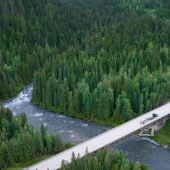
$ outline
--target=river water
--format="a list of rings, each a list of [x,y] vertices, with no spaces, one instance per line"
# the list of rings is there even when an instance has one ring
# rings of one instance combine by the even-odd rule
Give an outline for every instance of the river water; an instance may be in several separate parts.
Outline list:
[[[49,131],[53,133],[60,132],[63,141],[70,141],[75,144],[81,143],[82,142],[97,135],[110,129],[112,127],[98,125],[94,123],[88,122],[74,118],[55,113],[49,111],[38,106],[33,106],[30,102],[32,91],[32,83],[26,85],[22,92],[17,96],[13,98],[3,102],[3,106],[10,108],[13,112],[14,115],[20,112],[25,112],[27,116],[28,122],[33,125],[38,130],[41,124],[42,123],[48,127]],[[133,138],[115,148],[121,150],[128,153],[130,160],[142,162],[147,165],[153,170],[170,170],[170,151],[165,148],[161,146],[156,145],[150,142],[136,138]]]

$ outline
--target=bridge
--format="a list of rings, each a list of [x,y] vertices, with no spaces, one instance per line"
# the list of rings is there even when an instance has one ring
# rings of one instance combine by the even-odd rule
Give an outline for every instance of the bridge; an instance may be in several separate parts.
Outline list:
[[[86,150],[88,150],[88,153],[92,153],[98,150],[99,149],[104,147],[112,143],[116,145],[119,141],[128,139],[129,137],[127,136],[132,136],[133,133],[140,130],[140,135],[142,135],[145,130],[151,128],[151,135],[153,135],[156,127],[159,124],[166,121],[168,119],[170,119],[170,102],[166,104],[153,110],[146,113],[119,126],[109,130],[97,136],[77,145],[69,149],[49,158],[43,161],[31,166],[32,167],[25,168],[25,170],[55,170],[60,168],[62,160],[64,160],[68,162],[68,163],[71,162],[72,153],[74,152],[75,156],[79,156],[81,157],[85,156]],[[152,113],[157,113],[159,116],[151,120],[148,120],[145,124],[141,124],[140,121],[152,115]]]

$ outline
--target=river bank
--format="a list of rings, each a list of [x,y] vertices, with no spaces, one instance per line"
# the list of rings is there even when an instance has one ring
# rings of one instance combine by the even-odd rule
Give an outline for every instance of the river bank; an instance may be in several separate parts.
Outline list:
[[[69,141],[72,143],[77,144],[96,136],[112,128],[111,126],[101,126],[101,125],[71,117],[60,114],[54,113],[40,107],[32,105],[30,101],[32,93],[32,84],[28,84],[20,94],[12,99],[3,102],[4,106],[9,108],[13,111],[13,115],[21,112],[25,112],[27,116],[28,123],[33,125],[35,129],[39,129],[41,123],[47,126],[51,133],[55,133],[59,132],[61,134],[62,140],[66,142]],[[142,162],[147,165],[153,170],[158,170],[162,169],[166,170],[170,170],[170,151],[158,145],[156,145],[148,141],[135,138],[129,140],[114,149],[122,150],[129,155],[129,158],[134,161]]]
[[[163,128],[157,132],[155,132],[155,136],[151,137],[146,137],[149,139],[153,140],[157,143],[163,146],[167,146],[170,145],[169,143],[170,139],[170,134],[169,129],[170,125],[170,121],[169,119]],[[16,106],[18,101],[18,103],[20,103],[24,100],[28,102],[30,102],[31,106],[39,108],[41,107],[45,109],[47,108],[44,105],[40,104],[40,106],[35,103],[34,104],[36,105],[32,105],[31,101],[32,89],[32,83],[27,84],[25,87],[29,86],[30,88],[28,92],[27,90],[25,95],[23,92],[24,90],[17,96],[19,96],[19,100],[14,98],[11,98],[6,101],[8,101],[12,100],[14,106],[18,107],[20,106]],[[100,125],[105,126],[112,128],[117,126],[120,124],[116,124],[111,120],[110,120],[107,122],[102,121],[94,119],[87,119],[89,118],[84,119],[83,117],[77,116],[71,116],[67,114],[61,114],[55,113],[59,115],[59,117],[63,117],[67,116],[73,119],[75,119],[75,118],[82,121],[86,121],[90,123],[98,124],[100,127]],[[54,112],[56,112],[57,111],[53,108],[51,108],[49,112],[48,110],[49,113]],[[69,133],[72,135],[76,136],[76,133],[71,132],[67,131],[66,133],[68,134]],[[43,113],[37,114],[37,113],[33,116],[37,117],[41,117],[41,114]],[[60,130],[60,128],[56,128],[51,131],[55,132],[56,130]],[[14,110],[14,114],[16,114],[16,113]],[[30,93],[29,95],[27,94]],[[13,109],[16,110],[15,108]],[[12,107],[11,105],[10,107]],[[45,122],[44,124],[46,124]],[[24,105],[24,102],[23,103]]]
[[[52,112],[54,112],[61,115],[68,116],[74,118],[81,119],[79,120],[84,120],[88,122],[92,122],[103,126],[108,126],[115,127],[121,125],[113,121],[113,117],[110,119],[106,121],[107,120],[100,120],[96,118],[89,118],[82,116],[81,115],[81,114],[70,115],[71,114],[65,113],[61,113],[60,108],[50,107],[47,106],[42,103],[32,102],[31,103],[36,106],[40,106],[41,108],[46,109]],[[83,112],[82,114],[83,115]]]
[[[167,120],[164,126],[158,131],[156,131],[154,136],[147,137],[152,140],[153,140],[159,144],[169,149],[170,149],[170,120]]]
[[[24,84],[20,84],[20,86],[16,87],[13,93],[7,95],[2,98],[0,98],[0,103],[5,100],[8,100],[13,98],[21,92],[24,88]],[[0,97],[2,97],[1,95]]]
[[[154,144],[159,146],[163,146],[165,148],[170,150],[170,129],[169,131],[170,127],[170,120],[168,120],[163,124],[161,124],[158,128],[154,133],[154,136],[146,135],[144,136],[146,137],[138,135],[134,137],[144,140],[146,140]]]
[[[167,120],[166,123],[159,126],[157,131],[155,131],[155,135],[154,136],[142,137],[141,138],[142,140],[146,140],[157,145],[160,145],[166,148],[170,149],[170,129],[169,131],[170,125],[170,120]],[[66,116],[68,116],[82,120],[84,120],[88,122],[91,122],[96,123],[103,126],[109,126],[113,128],[117,126],[118,126],[120,125],[115,123],[111,120],[110,120],[106,122],[105,122],[101,120],[84,118],[79,116],[72,116],[68,114],[63,114]],[[57,111],[53,108],[52,108],[48,110],[51,110],[49,111],[55,112]],[[45,109],[48,109],[42,104],[40,104],[41,107]],[[37,103],[33,103],[36,105],[37,105]],[[63,115],[62,113],[61,115]]]

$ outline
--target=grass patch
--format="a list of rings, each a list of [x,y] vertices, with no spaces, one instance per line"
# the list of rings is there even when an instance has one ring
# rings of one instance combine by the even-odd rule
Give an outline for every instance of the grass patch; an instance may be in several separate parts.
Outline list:
[[[151,139],[155,141],[160,144],[164,145],[168,145],[170,149],[170,120],[167,120],[166,123],[162,129],[161,129],[157,132],[155,132],[155,136],[151,137],[148,137]]]
[[[33,158],[35,159],[25,162],[21,163],[17,163],[16,165],[12,167],[7,167],[3,169],[6,170],[22,170],[22,169],[30,166],[39,162],[52,156],[54,155],[45,155],[37,158]]]

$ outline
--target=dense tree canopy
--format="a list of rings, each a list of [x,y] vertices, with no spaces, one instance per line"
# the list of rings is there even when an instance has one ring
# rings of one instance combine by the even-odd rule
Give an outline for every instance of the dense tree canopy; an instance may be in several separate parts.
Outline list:
[[[103,122],[120,124],[148,111],[166,102],[170,95],[170,27],[170,0],[164,0],[87,0],[31,0],[27,1],[15,0],[0,0],[0,100],[13,96],[21,90],[25,84],[33,80],[33,87],[32,102],[33,102],[54,111],[94,121],[103,121]],[[11,111],[2,107],[0,109],[0,161],[0,168],[22,161],[26,161],[34,157],[44,154],[52,154],[57,153],[63,149],[63,144],[58,136],[49,135],[45,127],[41,126],[41,134],[35,132],[31,126],[27,125],[25,113],[21,113],[13,117]],[[84,162],[74,158],[72,163],[67,167],[63,164],[64,169],[71,168],[75,170],[75,163],[79,169],[84,165],[83,169],[110,169],[112,164],[115,169],[127,169],[140,170],[148,169],[139,163],[134,164],[129,162],[127,158],[120,152],[113,153],[102,151],[95,158],[89,157]]]
[[[169,55],[170,37],[170,26],[169,22],[170,14],[170,4],[168,0],[159,1],[149,0],[106,0],[96,0],[92,1],[88,0],[63,0],[62,2],[58,0],[45,0],[41,1],[35,0],[26,1],[6,0],[0,0],[0,67],[0,98],[3,99],[16,94],[25,84],[33,79],[34,85],[32,101],[49,109],[74,116],[90,119],[94,121],[99,120],[121,123],[129,120],[134,117],[150,110],[162,104],[169,98],[170,94],[169,68],[170,62]]]
[[[104,1],[100,1],[100,6],[96,5],[94,9],[95,1],[92,1],[90,7],[87,5],[91,11],[95,11],[90,17],[96,12],[96,19],[85,34],[78,43],[69,45],[64,51],[56,53],[55,47],[51,47],[49,60],[44,63],[43,67],[36,71],[34,75],[34,85],[32,101],[54,111],[67,114],[74,116],[86,118],[94,121],[97,120],[109,121],[117,123],[122,123],[129,120],[134,117],[144,113],[164,103],[170,96],[169,66],[170,62],[169,58],[170,34],[170,27],[168,19],[169,13],[165,5],[169,5],[167,1],[156,3],[153,1],[107,1],[105,4]],[[167,17],[159,15],[159,11],[164,9]],[[76,9],[82,9],[80,4]],[[97,16],[99,12],[104,15]]]
[[[123,154],[123,152],[121,151],[117,151],[113,152],[106,150],[108,149],[98,150],[94,157],[88,153],[87,153],[85,157],[81,159],[80,158],[79,156],[76,158],[73,152],[72,157],[72,159],[70,164],[66,164],[68,163],[64,161],[63,160],[61,170],[148,170],[150,169],[146,166],[138,162],[134,163],[134,162],[129,161],[127,155]]]
[[[41,125],[40,132],[34,130],[34,129],[31,125],[27,124],[27,119],[25,113],[20,113],[16,115],[18,116],[13,116],[11,111],[10,110],[3,107],[0,107],[0,169],[3,169],[5,167],[13,166],[15,163],[24,162],[43,155],[49,155],[56,154],[71,146],[69,143],[63,143],[61,140],[60,134],[53,135],[48,132],[47,127],[45,127],[42,123]]]

